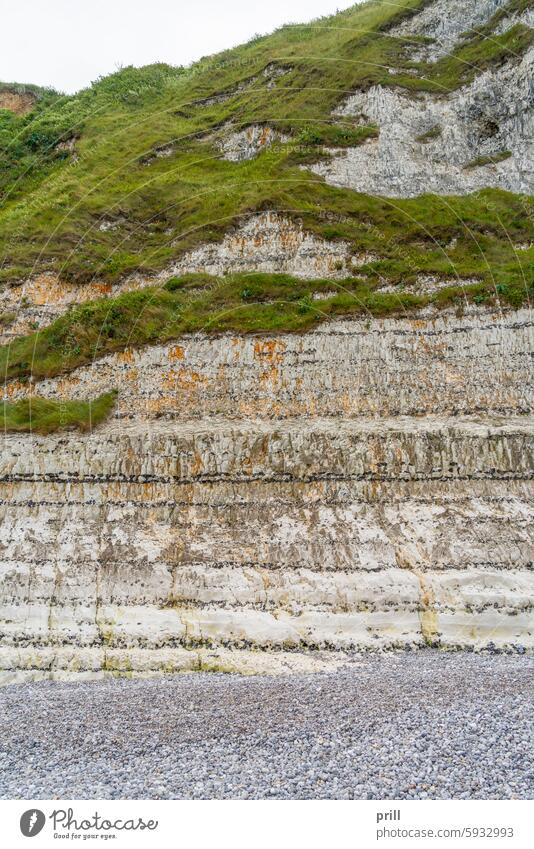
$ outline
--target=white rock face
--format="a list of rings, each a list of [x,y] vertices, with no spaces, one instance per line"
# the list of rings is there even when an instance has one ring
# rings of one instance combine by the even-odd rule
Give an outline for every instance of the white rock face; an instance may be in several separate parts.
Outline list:
[[[532,390],[528,355],[532,348],[532,322],[528,310],[504,314],[474,311],[460,319],[449,313],[433,318],[333,322],[303,336],[188,338],[177,344],[114,355],[72,374],[36,386],[40,395],[90,397],[109,385],[120,387],[119,417],[92,434],[66,433],[48,437],[4,436],[0,462],[0,665],[4,682],[42,676],[137,674],[205,668],[251,671],[327,668],[333,653],[359,649],[404,646],[531,646],[534,641],[532,554]],[[29,389],[11,384],[12,397]]]
[[[221,152],[223,159],[236,162],[249,160],[256,157],[261,151],[269,147],[274,143],[283,143],[288,141],[289,137],[268,126],[258,125],[253,125],[238,131],[232,131],[230,127],[222,136],[216,140],[216,145]]]
[[[0,435],[0,681],[217,670],[251,673],[324,670],[343,664],[351,651],[415,647],[534,649],[532,311],[467,306],[463,314],[430,308],[416,317],[360,318],[327,322],[306,333],[251,336],[193,334],[169,344],[111,354],[65,375],[33,385],[14,381],[4,386],[4,397],[92,398],[108,389],[120,390],[115,417],[92,434]],[[489,186],[532,191],[532,51],[449,96],[409,95],[378,86],[348,98],[341,113],[380,124],[381,137],[315,168],[331,182],[365,192],[403,197],[427,192],[462,193]],[[352,257],[348,243],[320,240],[287,216],[265,212],[243,221],[220,242],[189,252],[157,278],[133,277],[103,291],[97,280],[76,291],[47,274],[4,293],[3,310],[28,300],[25,314],[7,332],[24,332],[29,320],[45,324],[74,302],[162,282],[173,273],[261,271],[330,278],[335,293],[338,281],[374,257]],[[394,32],[400,37],[425,33],[438,41],[425,50],[434,60],[458,43],[464,30],[487,22],[503,3],[498,0],[437,0]],[[228,159],[247,159],[271,141],[254,128],[226,139]],[[471,160],[507,149],[513,156],[496,165],[466,168]],[[442,284],[438,277],[420,274],[414,291],[433,292]],[[271,64],[263,73],[273,87],[284,70]],[[215,96],[228,100],[238,89]]]
[[[112,425],[91,436],[6,439],[2,453],[1,660],[7,678],[16,666],[41,673],[45,657],[53,668],[112,669],[109,653],[122,652],[122,668],[138,671],[161,668],[159,655],[164,650],[171,668],[187,668],[187,652],[229,648],[346,650],[434,643],[452,647],[492,643],[501,647],[533,644],[533,577],[528,568],[532,511],[528,503],[528,446],[534,427],[516,418],[506,424],[434,419],[352,424],[341,428],[336,421],[310,425],[220,422],[151,427]]]
[[[500,35],[506,33],[515,26],[519,24],[533,28],[534,28],[534,8],[526,9],[519,13],[514,13],[504,18],[495,26],[494,31],[495,35]]]
[[[451,285],[451,281],[432,274],[419,274],[413,283],[402,285],[397,285],[386,284],[379,287],[380,293],[398,293],[409,292],[420,295],[428,295],[433,294]],[[462,278],[454,282],[454,286],[462,286],[466,287],[481,282],[476,278]]]
[[[376,122],[380,129],[380,137],[344,151],[335,150],[333,160],[311,166],[313,171],[324,176],[329,183],[367,193],[395,197],[413,197],[427,193],[461,195],[491,187],[530,195],[534,190],[533,168],[534,154],[534,50],[531,49],[520,61],[511,61],[503,67],[482,73],[469,85],[446,96],[430,94],[407,94],[398,89],[376,86],[350,96],[340,109],[338,114],[361,118],[362,123]],[[509,153],[509,158],[474,168],[477,158]]]
[[[309,233],[292,220],[276,213],[267,212],[251,216],[232,233],[226,236],[221,243],[203,246],[190,252],[176,262],[163,276],[175,275],[198,271],[216,275],[247,271],[286,273],[299,277],[317,278],[322,277],[346,277],[351,273],[350,268],[369,261],[368,256],[354,258],[349,255],[348,244],[341,242],[328,242]]]
[[[416,50],[414,58],[425,61],[434,62],[452,52],[463,39],[463,35],[468,31],[485,25],[495,13],[506,6],[510,0],[435,0],[399,26],[391,30],[391,35],[408,38],[414,35],[435,39],[435,43]]]
[[[531,356],[533,345],[532,318],[528,309],[503,314],[474,309],[458,319],[453,313],[439,313],[429,317],[337,321],[322,325],[307,333],[257,337],[226,334],[215,338],[201,334],[180,338],[180,342],[108,355],[68,375],[40,382],[34,391],[50,397],[90,398],[114,388],[120,388],[119,415],[147,419],[176,416],[180,421],[216,416],[245,418],[338,417],[379,417],[472,414],[506,415],[532,412]],[[7,396],[14,398],[28,394],[28,384],[9,384]]]
[[[332,671],[353,660],[341,650],[302,652],[278,650],[274,652],[220,647],[211,647],[155,649],[70,648],[66,646],[54,646],[43,648],[0,646],[0,681],[5,684],[47,679],[58,680],[97,680],[119,675],[148,678],[163,674],[200,671],[207,672],[211,671],[244,674],[263,674],[306,673]]]

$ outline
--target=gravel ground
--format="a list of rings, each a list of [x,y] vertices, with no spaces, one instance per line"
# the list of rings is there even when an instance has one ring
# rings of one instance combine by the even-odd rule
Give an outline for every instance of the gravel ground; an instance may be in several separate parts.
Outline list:
[[[250,678],[219,674],[197,674],[146,680],[113,680],[79,683],[44,682],[9,686],[0,691],[0,797],[10,798],[534,798],[533,729],[534,664],[532,657],[425,652],[357,657],[349,668],[334,673]]]

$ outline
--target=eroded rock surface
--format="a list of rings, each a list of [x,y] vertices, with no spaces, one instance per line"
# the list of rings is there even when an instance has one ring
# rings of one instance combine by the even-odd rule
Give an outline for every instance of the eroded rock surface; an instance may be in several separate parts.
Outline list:
[[[512,59],[502,67],[482,73],[469,85],[450,94],[408,93],[395,88],[374,85],[367,91],[356,92],[339,108],[339,114],[359,118],[362,123],[376,123],[380,129],[379,137],[354,148],[332,151],[333,159],[311,166],[314,172],[323,175],[329,183],[366,193],[397,197],[413,197],[428,193],[461,195],[491,187],[529,195],[534,191],[533,167],[534,155],[534,91],[533,84],[534,52],[531,48],[521,60]]]
[[[499,11],[508,5],[509,0],[435,0],[399,26],[391,30],[392,35],[406,38],[407,44],[410,45],[410,36],[422,36],[431,39],[433,43],[414,49],[414,59],[433,62],[452,52],[457,45],[461,43],[468,31],[484,25]]]
[[[14,113],[17,115],[24,115],[30,112],[34,107],[36,100],[35,94],[30,91],[6,88],[0,91],[0,108]]]
[[[251,159],[258,155],[261,151],[269,147],[274,143],[283,143],[288,141],[289,137],[268,126],[260,125],[252,125],[242,129],[233,131],[230,127],[216,141],[216,145],[221,152],[223,158],[227,160],[237,162]]]
[[[297,416],[326,417],[457,415],[490,415],[526,414],[532,412],[532,384],[531,361],[533,326],[529,309],[503,313],[474,309],[457,319],[454,312],[414,318],[342,320],[321,325],[309,333],[256,337],[225,334],[215,338],[202,334],[183,337],[179,342],[110,354],[68,375],[39,382],[33,390],[50,397],[90,398],[116,387],[120,388],[119,415],[128,417],[194,419],[208,416],[288,418]],[[14,382],[7,386],[7,397],[16,398],[28,394],[28,385]]]
[[[376,258],[370,254],[352,254],[347,243],[330,241],[319,238],[304,229],[301,223],[273,211],[249,216],[241,222],[219,243],[204,245],[187,253],[157,276],[134,274],[113,284],[95,278],[86,284],[76,285],[65,282],[57,274],[45,273],[0,291],[0,313],[5,318],[0,325],[0,344],[5,344],[13,337],[29,333],[38,328],[47,326],[72,305],[103,297],[114,297],[124,292],[163,284],[170,276],[196,272],[203,272],[215,275],[251,271],[279,273],[288,273],[305,278],[341,278],[354,275],[358,267]]]
[[[118,417],[90,435],[4,436],[1,465],[2,668],[6,680],[28,676],[163,671],[198,668],[284,669],[283,652],[436,645],[513,648],[531,646],[534,637],[532,551],[532,418],[528,353],[533,338],[527,310],[504,314],[474,311],[461,319],[451,314],[419,320],[361,320],[330,323],[304,336],[188,338],[178,344],[113,355],[68,376],[38,384],[36,392],[54,397],[91,397],[109,385],[120,387]],[[251,649],[266,651],[255,668]],[[13,398],[29,388],[11,384]]]
[[[246,271],[289,273],[299,277],[347,277],[351,268],[369,261],[369,256],[354,257],[350,255],[348,245],[342,242],[328,242],[309,233],[299,224],[288,217],[272,212],[267,212],[249,217],[220,243],[203,246],[190,252],[176,262],[168,271],[173,274],[201,271],[216,275]]]
[[[114,418],[92,433],[65,432],[47,436],[3,434],[0,466],[0,681],[213,669],[248,672],[312,671],[338,665],[353,650],[425,647],[518,650],[534,647],[532,342],[533,324],[530,309],[506,310],[497,301],[491,308],[473,306],[379,319],[368,316],[327,322],[306,333],[251,336],[195,334],[167,344],[109,354],[68,374],[36,383],[11,381],[3,389],[10,401],[34,394],[59,399],[90,399],[113,388],[120,391]],[[438,96],[376,86],[347,98],[339,113],[380,127],[380,137],[313,167],[330,182],[367,193],[406,198],[428,192],[462,194],[491,186],[522,192],[532,192],[532,51],[484,73],[460,90]],[[223,240],[188,252],[157,277],[135,275],[109,287],[96,279],[77,289],[48,274],[5,290],[0,305],[6,339],[50,322],[74,303],[162,282],[170,276],[199,271],[217,275],[247,271],[289,273],[302,278],[330,278],[332,291],[376,255],[355,256],[346,242],[320,239],[287,214],[263,212],[236,222]],[[436,0],[391,33],[401,38],[424,34],[434,42],[409,48],[433,62],[460,43],[466,29],[485,24],[505,4],[499,0]],[[222,154],[233,161],[248,159],[277,138],[272,130],[254,125],[223,139]],[[260,75],[196,104],[223,102],[256,81],[273,87],[287,70],[270,64]],[[419,274],[412,284],[414,292],[435,292],[444,283],[437,275]],[[501,19],[494,32],[532,21],[527,12]],[[101,229],[116,229],[118,220],[104,217]],[[172,147],[154,149],[152,156],[172,155]],[[385,279],[381,291],[396,291]]]
[[[498,36],[507,32],[515,26],[519,24],[533,28],[534,28],[534,8],[529,9],[527,8],[520,12],[511,13],[498,22],[494,29],[494,33]]]

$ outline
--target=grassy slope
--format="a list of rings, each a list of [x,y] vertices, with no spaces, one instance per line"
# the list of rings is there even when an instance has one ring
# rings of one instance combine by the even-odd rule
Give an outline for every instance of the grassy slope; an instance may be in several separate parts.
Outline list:
[[[128,347],[156,344],[193,332],[219,333],[225,331],[246,332],[296,332],[306,330],[324,320],[341,314],[384,315],[405,315],[429,303],[442,307],[456,301],[460,303],[497,301],[519,306],[525,298],[525,288],[500,284],[496,287],[482,282],[464,287],[456,285],[452,278],[450,286],[432,295],[415,295],[409,292],[381,293],[359,278],[338,281],[297,279],[291,276],[253,273],[214,278],[207,275],[191,275],[181,278],[171,278],[162,288],[149,287],[110,299],[97,300],[75,307],[48,327],[29,336],[13,340],[11,345],[0,350],[0,374],[3,379],[26,379],[31,375],[36,379],[67,372],[105,354]],[[322,294],[321,300],[313,299],[314,293]]]
[[[398,244],[411,246],[415,262],[441,273],[445,259],[442,247],[454,237],[459,241],[449,260],[459,272],[489,274],[483,254],[494,268],[516,263],[507,237],[525,241],[528,222],[520,198],[492,191],[475,200],[426,198],[392,202],[326,186],[319,178],[298,168],[303,146],[279,146],[246,163],[222,161],[206,135],[231,119],[239,126],[261,121],[293,132],[317,156],[317,138],[325,137],[333,107],[356,87],[376,83],[446,91],[468,80],[478,68],[523,50],[532,33],[518,26],[502,37],[482,39],[476,36],[454,55],[427,67],[418,65],[422,78],[389,74],[389,68],[413,68],[405,41],[388,36],[386,28],[425,0],[405,0],[393,5],[380,0],[307,25],[288,27],[185,69],[158,66],[120,71],[74,97],[57,99],[34,115],[12,121],[13,144],[3,144],[8,158],[17,145],[33,146],[34,163],[24,175],[19,174],[19,154],[12,169],[7,162],[1,183],[3,202],[0,212],[0,279],[12,280],[49,267],[72,279],[115,278],[133,270],[158,271],[180,252],[202,242],[220,239],[224,231],[242,215],[264,207],[287,210],[306,218],[306,225],[330,238],[349,238],[356,252],[369,247],[375,237],[360,226],[362,219],[380,229],[385,238],[380,253],[396,257]],[[66,151],[57,149],[54,141],[76,135],[79,160],[74,166]],[[271,89],[261,71],[272,63],[290,69]],[[198,104],[218,92],[231,92],[243,84],[244,88],[224,102]],[[149,159],[154,148],[170,143],[176,145],[172,157]],[[99,230],[101,218],[117,219],[116,230]],[[324,220],[328,211],[343,214],[343,224]],[[348,135],[355,130],[348,120],[342,127]],[[472,232],[479,240],[480,249],[474,248]]]
[[[498,297],[518,306],[532,284],[532,250],[520,261],[511,244],[531,241],[532,200],[495,190],[465,197],[388,200],[331,187],[298,165],[323,154],[321,144],[353,144],[376,130],[361,130],[349,121],[332,122],[332,109],[356,88],[376,83],[444,93],[469,81],[480,70],[524,51],[532,41],[532,32],[518,25],[501,37],[490,36],[492,25],[471,34],[454,54],[428,66],[410,60],[411,41],[390,37],[388,28],[425,4],[425,0],[400,0],[396,5],[377,0],[308,24],[288,27],[185,69],[161,65],[122,70],[72,97],[41,91],[34,113],[20,118],[0,111],[0,280],[10,282],[49,268],[78,283],[95,278],[114,280],[134,270],[149,273],[165,268],[178,254],[198,244],[221,239],[225,231],[251,212],[269,208],[299,217],[308,228],[327,239],[347,239],[355,252],[376,251],[382,259],[365,267],[366,280],[344,281],[335,297],[314,303],[312,292],[334,288],[333,282],[292,280],[283,275],[245,275],[209,283],[197,296],[184,298],[187,280],[170,291],[151,290],[75,309],[46,330],[18,341],[0,352],[0,372],[6,376],[51,375],[128,344],[147,344],[193,329],[257,331],[303,329],[329,315],[342,312],[396,313],[412,309],[430,300],[407,294],[388,296],[372,291],[380,279],[409,282],[418,271],[451,277],[451,287],[433,298],[439,303],[466,297],[481,300]],[[297,144],[275,145],[250,162],[234,163],[222,160],[209,136],[231,120],[237,127],[262,122],[290,133]],[[453,286],[457,276],[476,277],[481,282],[466,292]],[[288,72],[271,82],[263,71],[273,65]],[[76,159],[57,143],[75,138]],[[155,157],[154,151],[171,144],[171,156]],[[511,0],[509,9],[523,9],[526,0]],[[115,221],[115,229],[100,229],[101,220]],[[226,91],[224,100],[209,99]]]
[[[75,428],[84,431],[90,431],[110,415],[116,400],[116,393],[112,392],[103,395],[91,402],[54,400],[37,397],[33,397],[12,403],[2,403],[0,410],[0,430],[7,432],[30,432],[42,434],[47,434],[58,430]]]

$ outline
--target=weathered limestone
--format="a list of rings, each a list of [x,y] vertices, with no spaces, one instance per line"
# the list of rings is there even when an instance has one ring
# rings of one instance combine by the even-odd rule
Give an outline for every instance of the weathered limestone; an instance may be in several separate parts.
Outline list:
[[[528,8],[518,13],[513,13],[503,18],[495,27],[493,32],[497,35],[504,34],[518,24],[532,28],[534,28],[534,8],[528,9]]]
[[[131,676],[147,678],[164,674],[203,671],[222,672],[244,674],[275,674],[294,673],[299,674],[334,670],[353,660],[343,650],[303,652],[281,650],[269,652],[239,648],[213,647],[145,649],[139,648],[133,652],[127,649],[93,648],[54,646],[43,648],[0,646],[0,683],[7,684],[46,679],[59,680],[94,680],[116,676]]]
[[[32,110],[36,102],[36,95],[31,91],[26,91],[17,86],[14,89],[4,88],[0,91],[0,109],[8,110],[18,115],[24,115]]]
[[[510,0],[435,0],[399,26],[392,29],[391,34],[400,37],[405,37],[409,46],[409,37],[415,35],[433,39],[434,43],[417,47],[414,57],[421,61],[434,62],[452,52],[463,39],[466,32],[486,24],[496,12],[506,7]]]
[[[342,242],[328,242],[304,230],[301,224],[274,212],[266,212],[248,217],[219,243],[204,245],[180,258],[166,273],[177,275],[192,272],[204,272],[215,275],[251,271],[292,274],[298,277],[318,278],[323,277],[342,278],[350,275],[352,268],[370,261],[368,256],[354,257],[350,255],[348,245]]]
[[[0,314],[9,315],[9,320],[0,324],[0,344],[7,344],[12,337],[30,333],[38,326],[43,328],[67,310],[69,306],[86,301],[113,295],[125,290],[125,284],[118,286],[103,282],[97,279],[89,283],[80,286],[62,281],[58,275],[51,273],[44,273],[10,287],[4,287],[0,292]]]
[[[262,125],[252,125],[239,130],[233,130],[230,124],[216,140],[215,144],[220,151],[223,159],[236,162],[249,160],[255,157],[263,150],[269,147],[275,142],[282,143],[289,141],[288,136],[271,127]]]
[[[418,318],[366,319],[330,322],[302,335],[282,334],[271,338],[225,334],[215,338],[203,335],[184,337],[175,343],[108,355],[68,375],[40,382],[34,391],[52,397],[89,398],[119,387],[118,411],[121,416],[203,418],[207,416],[287,418],[297,416],[328,417],[450,415],[529,413],[532,409],[532,381],[531,360],[533,325],[530,310],[502,312],[472,309],[461,318],[446,312]],[[30,387],[14,382],[7,387],[7,396],[14,398],[27,394]]]
[[[0,324],[0,344],[7,344],[11,338],[31,332],[37,327],[44,327],[66,311],[69,306],[102,297],[114,297],[124,292],[163,284],[170,276],[195,272],[203,272],[216,275],[248,271],[290,273],[298,277],[337,279],[353,275],[361,265],[377,257],[369,254],[353,255],[346,243],[326,241],[307,232],[299,222],[273,212],[265,212],[249,216],[235,227],[220,243],[204,245],[184,255],[157,276],[134,274],[114,284],[105,283],[97,278],[81,286],[68,284],[53,273],[42,274],[0,292],[0,314],[8,314],[9,320]],[[104,221],[101,226],[111,227],[111,222]]]
[[[353,94],[339,109],[338,114],[359,118],[362,123],[377,123],[380,129],[380,136],[357,147],[344,150],[332,150],[333,159],[310,166],[314,172],[323,175],[329,183],[367,193],[396,197],[414,197],[425,193],[464,194],[490,187],[521,193],[533,193],[534,129],[534,93],[533,84],[534,52],[531,48],[520,61],[513,57],[505,66],[479,74],[472,83],[448,95],[403,92],[399,89],[378,86]],[[476,165],[477,159],[494,155],[496,162]]]
[[[528,458],[534,427],[517,418],[506,424],[439,420],[344,423],[318,422],[303,429],[301,421],[286,423],[213,421],[187,425],[158,423],[148,431],[138,424],[113,424],[94,434],[5,440],[2,462],[2,639],[4,663],[21,650],[25,665],[38,670],[54,648],[97,664],[103,652],[121,650],[134,671],[149,651],[183,651],[217,647],[279,649],[342,649],[415,645],[531,645],[534,631],[528,489],[532,469]]]
[[[72,375],[37,385],[39,394],[88,397],[111,385],[120,387],[118,418],[89,435],[4,436],[0,467],[1,679],[43,676],[137,674],[200,668],[282,671],[289,668],[321,668],[350,650],[433,645],[513,648],[531,646],[534,640],[532,545],[532,418],[527,356],[533,345],[529,311],[502,314],[475,310],[460,319],[452,314],[416,319],[338,321],[301,336],[186,338],[176,344],[107,357]],[[11,385],[13,396],[28,389]],[[312,652],[304,661],[296,651]]]

